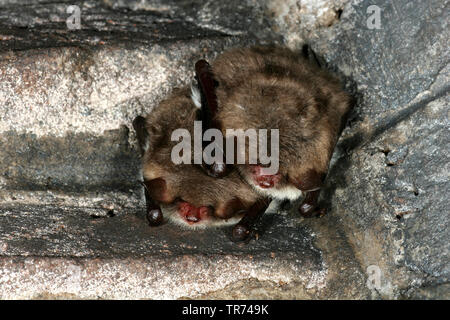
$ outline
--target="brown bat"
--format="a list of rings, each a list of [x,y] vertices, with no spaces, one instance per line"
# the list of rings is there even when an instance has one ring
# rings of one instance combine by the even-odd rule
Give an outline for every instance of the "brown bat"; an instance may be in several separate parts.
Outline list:
[[[165,220],[169,220],[179,225],[195,229],[209,227],[229,225],[236,225],[233,235],[234,239],[239,240],[245,239],[251,231],[253,220],[262,214],[268,203],[247,184],[242,180],[237,171],[231,172],[224,178],[218,179],[208,176],[199,166],[191,164],[175,164],[171,157],[174,147],[180,143],[172,138],[172,132],[181,129],[193,137],[194,121],[201,120],[201,113],[191,100],[189,88],[177,89],[150,114],[145,118],[139,116],[133,122],[142,156],[144,183],[147,206],[147,218],[152,226],[160,225]],[[252,219],[248,218],[239,223],[242,218],[247,215]]]
[[[195,66],[197,85],[191,86],[191,94],[187,88],[178,89],[146,118],[137,117],[133,123],[137,134],[143,157],[143,172],[146,194],[148,218],[152,226],[162,223],[164,217],[184,226],[196,228],[234,224],[233,235],[235,239],[241,240],[247,237],[255,223],[266,209],[270,198],[294,200],[305,195],[299,212],[306,217],[323,212],[316,204],[335,144],[343,126],[346,113],[350,110],[352,99],[343,90],[335,78],[302,55],[284,48],[272,47],[253,47],[231,50],[218,57],[211,66],[204,60],[198,61]],[[174,164],[171,154],[178,143],[172,139],[172,133],[182,127],[192,136],[195,120],[201,120],[203,133],[210,129],[219,129],[226,138],[228,129],[279,129],[279,171],[266,175],[265,164],[259,163],[254,164],[248,163],[250,149],[246,141],[243,151],[236,147],[234,154],[245,153],[245,164],[230,165],[221,160],[208,164],[202,161],[200,166],[191,164]],[[199,151],[190,150],[191,159]],[[203,141],[200,152],[208,146]],[[224,152],[227,144],[223,143]]]
[[[210,66],[204,59],[195,63],[197,86],[192,86],[192,101],[203,109],[205,128],[218,128],[226,138],[228,129],[279,129],[279,170],[275,173],[267,174],[263,163],[250,163],[248,141],[243,150],[236,150],[235,154],[245,153],[245,162],[235,166],[242,177],[262,196],[273,198],[295,200],[304,195],[304,199],[298,211],[305,217],[324,214],[318,207],[319,194],[328,170],[329,163],[337,140],[345,124],[346,117],[353,104],[353,99],[344,91],[336,78],[318,65],[304,49],[302,53],[296,53],[286,48],[270,46],[255,46],[255,47],[233,49],[220,55]],[[202,167],[207,174],[214,177],[224,177],[229,171],[233,172],[232,167],[223,161],[217,161],[209,165],[203,163]]]

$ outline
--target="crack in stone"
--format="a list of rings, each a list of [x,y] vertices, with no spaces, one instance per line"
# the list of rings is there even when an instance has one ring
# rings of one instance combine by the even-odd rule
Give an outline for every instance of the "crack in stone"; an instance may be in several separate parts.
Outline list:
[[[341,142],[344,148],[347,153],[361,148],[374,141],[378,136],[402,122],[406,120],[415,113],[425,107],[430,103],[443,97],[450,91],[450,85],[443,86],[436,92],[429,95],[416,102],[409,104],[409,106],[403,108],[394,114],[385,117],[374,124],[374,128],[365,140],[362,132],[357,132],[350,137]],[[428,90],[424,90],[423,92]]]

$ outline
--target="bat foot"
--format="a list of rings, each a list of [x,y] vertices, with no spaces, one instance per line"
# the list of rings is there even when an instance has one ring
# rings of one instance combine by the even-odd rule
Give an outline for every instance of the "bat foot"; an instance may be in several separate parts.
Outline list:
[[[246,226],[241,224],[237,224],[237,225],[233,227],[232,233],[232,237],[233,241],[238,242],[244,241],[248,238],[251,233],[251,229],[250,228]]]
[[[257,240],[259,237],[257,230],[257,224],[261,219],[270,202],[269,199],[261,199],[251,206],[251,208],[246,212],[240,222],[233,227],[232,234],[232,241],[237,242],[250,241],[254,236]]]
[[[150,226],[155,227],[161,225],[163,221],[163,216],[162,212],[160,208],[155,208],[147,211],[147,219],[150,225]]]
[[[300,215],[305,218],[320,217],[321,217],[327,214],[327,209],[318,207],[317,205],[313,205],[309,203],[305,202],[300,205],[299,210]]]

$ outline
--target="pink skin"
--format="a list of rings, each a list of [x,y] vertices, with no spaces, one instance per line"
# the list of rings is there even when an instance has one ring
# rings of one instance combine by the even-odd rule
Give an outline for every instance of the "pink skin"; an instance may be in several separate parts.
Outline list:
[[[252,165],[251,168],[251,172],[253,179],[254,183],[260,187],[266,189],[272,188],[276,185],[278,184],[281,179],[281,175],[280,174],[270,175],[264,175],[263,172],[263,167],[256,165]]]
[[[189,224],[192,224],[197,223],[208,218],[211,214],[211,210],[210,208],[205,206],[199,207],[198,208],[187,202],[183,201],[178,204],[178,212],[183,219]]]

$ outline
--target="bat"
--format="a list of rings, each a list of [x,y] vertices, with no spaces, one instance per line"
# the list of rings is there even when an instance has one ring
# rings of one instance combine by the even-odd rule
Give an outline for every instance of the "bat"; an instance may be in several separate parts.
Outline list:
[[[201,112],[192,102],[189,88],[177,89],[152,112],[146,118],[139,116],[134,119],[133,126],[135,130],[142,159],[143,182],[147,208],[147,218],[151,226],[159,226],[167,220],[186,228],[197,229],[235,225],[239,231],[233,232],[235,240],[244,240],[250,234],[252,225],[245,221],[239,224],[240,220],[249,212],[253,219],[264,212],[264,205],[267,209],[268,203],[247,184],[239,175],[237,171],[231,172],[221,179],[209,176],[197,165],[186,163],[177,164],[173,162],[171,157],[175,146],[180,143],[173,139],[173,133],[180,129],[187,134],[193,135],[194,121],[201,121]],[[258,215],[254,212],[258,208]],[[193,150],[189,153],[193,156]]]
[[[318,200],[336,142],[345,124],[346,117],[353,104],[353,98],[344,91],[338,79],[318,65],[314,60],[315,56],[305,51],[298,53],[285,48],[273,46],[257,46],[248,48],[236,48],[223,53],[211,65],[203,59],[195,64],[195,83],[189,87],[177,89],[145,118],[140,116],[133,121],[142,157],[142,166],[147,207],[147,215],[150,225],[156,226],[168,220],[189,228],[204,228],[214,226],[234,225],[232,238],[243,241],[250,234],[254,224],[260,219],[271,199],[292,200],[304,198],[298,210],[302,216],[309,217],[326,213],[318,205]],[[276,172],[270,171],[272,164],[260,159],[252,161],[252,153],[266,146],[251,146],[250,137],[239,146],[236,136],[229,136],[229,130],[254,133],[263,130],[276,130],[277,136],[266,137],[266,145],[276,141]],[[210,130],[215,130],[214,143],[221,142],[211,154],[223,156],[208,162],[202,157],[211,145],[205,137]]]
[[[325,210],[318,207],[318,199],[327,173],[330,160],[336,143],[345,124],[347,116],[354,103],[353,98],[345,91],[337,78],[320,66],[313,52],[306,46],[299,54],[287,48],[272,46],[256,46],[248,48],[238,48],[227,51],[218,57],[211,65],[203,59],[195,64],[197,84],[192,86],[192,99],[194,104],[202,108],[206,129],[215,128],[222,131],[223,137],[227,137],[227,130],[278,129],[279,135],[278,147],[279,171],[267,173],[267,165],[258,161],[251,163],[249,154],[252,150],[247,141],[244,148],[237,150],[234,154],[244,154],[245,162],[236,164],[236,159],[230,164],[221,160],[209,165],[202,164],[203,171],[213,177],[222,177],[235,168],[248,184],[262,196],[283,200],[294,200],[304,197],[299,209],[301,215],[307,217],[324,214]]]

